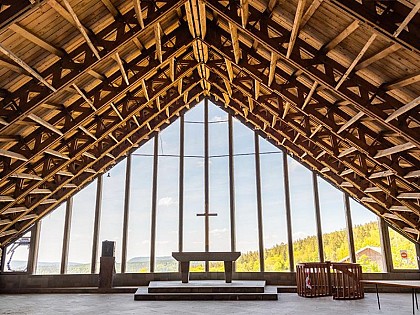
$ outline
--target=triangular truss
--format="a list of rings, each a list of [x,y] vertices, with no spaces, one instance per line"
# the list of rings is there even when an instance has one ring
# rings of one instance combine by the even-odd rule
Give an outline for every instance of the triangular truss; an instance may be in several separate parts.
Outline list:
[[[418,4],[409,8],[405,2],[398,2],[390,9],[387,2],[372,6],[353,0],[340,1],[298,0],[290,2],[193,0],[185,1],[109,1],[40,0],[35,3],[28,1],[0,1],[0,107],[0,246],[5,246],[58,205],[145,142],[154,133],[164,128],[206,96],[278,146],[284,148],[301,162],[346,192],[415,241],[419,241],[420,195],[420,118],[418,109],[420,89],[418,69],[419,51]]]

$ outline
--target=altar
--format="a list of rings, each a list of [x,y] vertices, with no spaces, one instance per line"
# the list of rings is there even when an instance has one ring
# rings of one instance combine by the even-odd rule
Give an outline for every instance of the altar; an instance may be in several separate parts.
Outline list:
[[[240,252],[172,252],[172,257],[181,263],[181,277],[182,283],[188,283],[189,279],[189,266],[191,261],[224,261],[225,277],[225,283],[232,283],[232,276],[233,262],[237,260],[241,254]]]

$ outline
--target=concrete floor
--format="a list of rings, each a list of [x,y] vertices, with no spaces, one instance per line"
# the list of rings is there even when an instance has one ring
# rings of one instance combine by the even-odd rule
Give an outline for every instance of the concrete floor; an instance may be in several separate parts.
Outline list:
[[[295,293],[280,293],[278,301],[172,301],[168,302],[152,301],[133,301],[133,294],[40,294],[0,295],[0,314],[40,314],[44,315],[69,314],[116,314],[120,315],[127,314],[228,314],[266,314],[309,315],[313,314],[326,315],[369,314],[395,315],[412,313],[411,294],[402,294],[380,293],[382,310],[378,310],[376,295],[372,293],[366,294],[365,299],[353,301],[335,301],[330,297],[310,299],[298,297]],[[420,314],[420,310],[416,310],[416,314]]]

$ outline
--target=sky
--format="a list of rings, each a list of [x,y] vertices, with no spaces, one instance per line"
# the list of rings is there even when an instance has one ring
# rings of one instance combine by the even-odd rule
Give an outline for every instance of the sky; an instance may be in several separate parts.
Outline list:
[[[195,215],[204,211],[204,107],[203,102],[185,113],[184,212],[183,251],[204,251],[204,218]],[[210,217],[210,251],[230,251],[230,241],[228,142],[228,114],[209,101],[209,183],[210,197],[209,208],[211,213],[217,213],[216,217]],[[159,134],[157,196],[156,256],[170,256],[172,251],[178,251],[179,156],[180,118]],[[234,118],[234,164],[235,186],[236,230],[237,249],[244,252],[258,250],[258,232],[256,194],[254,132]],[[132,162],[127,260],[138,256],[146,257],[150,255],[150,237],[153,169],[153,138],[132,154]],[[282,151],[259,136],[260,157],[264,247],[268,248],[287,241],[286,214],[285,210]],[[100,240],[115,240],[117,262],[121,256],[126,159],[111,169],[103,178],[102,213],[100,223]],[[311,172],[288,155],[291,202],[292,234],[294,240],[316,234],[315,215]],[[89,263],[91,258],[96,188],[96,180],[74,195],[69,251],[69,262]],[[39,258],[39,262],[57,262],[61,259],[65,206],[61,205],[42,220]],[[326,233],[345,228],[343,193],[322,179],[318,177],[322,230]],[[376,220],[376,216],[356,202],[352,201],[353,225]],[[20,248],[16,254],[16,259],[24,259],[28,249]]]

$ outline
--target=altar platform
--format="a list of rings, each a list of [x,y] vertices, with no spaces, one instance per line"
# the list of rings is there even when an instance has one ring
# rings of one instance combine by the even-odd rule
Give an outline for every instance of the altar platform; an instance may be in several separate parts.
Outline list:
[[[204,281],[191,281],[187,283],[181,283],[181,281],[151,281],[148,287],[139,287],[134,296],[134,300],[278,300],[277,287],[266,286],[265,281],[232,281],[232,283],[227,283],[222,280],[206,280]]]

